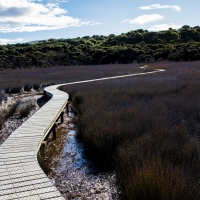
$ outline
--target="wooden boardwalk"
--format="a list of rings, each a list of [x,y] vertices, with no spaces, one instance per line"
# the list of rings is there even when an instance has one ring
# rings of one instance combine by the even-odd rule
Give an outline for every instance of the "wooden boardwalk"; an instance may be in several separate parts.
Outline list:
[[[98,81],[142,75],[160,72],[165,70],[155,70],[154,72],[149,72],[104,78],[75,82],[66,84],[56,85],[45,88],[45,91],[47,95],[52,97],[50,101],[46,104],[32,116],[16,130],[12,133],[10,137],[0,146],[0,200],[8,200],[6,199],[14,200],[18,199],[37,200],[45,199],[58,200],[64,199],[60,193],[53,184],[46,176],[41,168],[38,163],[37,156],[38,152],[43,140],[44,140],[52,129],[55,123],[65,108],[67,104],[68,98],[68,94],[57,89],[60,86],[64,85],[77,84]]]
[[[44,199],[59,200],[64,199],[60,193],[57,189],[47,177],[42,170],[39,165],[37,159],[37,154],[42,140],[49,132],[54,124],[55,121],[59,118],[60,114],[66,106],[68,98],[68,94],[64,92],[57,90],[58,85],[56,86],[52,86],[47,88],[48,95],[53,96],[50,101],[46,104],[32,116],[16,130],[12,133],[8,139],[0,146],[0,200],[6,200],[8,199],[13,200],[18,199],[37,200]]]

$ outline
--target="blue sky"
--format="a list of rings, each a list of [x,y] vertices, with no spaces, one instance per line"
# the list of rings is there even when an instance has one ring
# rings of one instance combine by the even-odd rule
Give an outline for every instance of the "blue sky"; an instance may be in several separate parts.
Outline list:
[[[184,25],[188,25],[193,26],[200,25],[199,19],[200,15],[199,12],[200,4],[200,0],[162,0],[158,1],[154,0],[142,0],[138,1],[132,0],[54,0],[0,0],[0,44],[13,43],[19,43],[38,40],[42,40],[52,38],[70,38],[87,36],[98,35],[121,34],[131,30],[142,29],[150,30],[154,31],[165,30],[171,27],[177,29]]]

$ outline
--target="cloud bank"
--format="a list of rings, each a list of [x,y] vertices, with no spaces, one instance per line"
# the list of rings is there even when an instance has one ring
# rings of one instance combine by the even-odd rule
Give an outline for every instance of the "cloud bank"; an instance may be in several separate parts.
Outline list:
[[[56,0],[56,2],[64,3],[69,1],[67,0]]]
[[[12,44],[25,42],[27,39],[23,38],[10,39],[4,38],[0,38],[0,45],[7,44]]]
[[[168,30],[169,28],[178,29],[182,27],[183,25],[169,24],[157,24],[159,25],[154,25],[148,29],[151,31],[155,31]]]
[[[177,11],[181,11],[181,8],[179,6],[175,5],[167,5],[153,4],[154,5],[147,6],[143,6],[139,7],[140,9],[145,10],[160,9],[169,9],[167,8],[172,9]]]
[[[141,16],[136,17],[138,18],[132,19],[126,19],[121,22],[127,22],[131,24],[136,24],[141,25],[152,22],[164,19],[164,16],[158,14],[146,15],[145,14]]]
[[[0,0],[0,32],[6,33],[13,32],[31,32],[47,30],[53,30],[65,28],[73,26],[92,25],[96,25],[101,23],[94,21],[86,21],[76,18],[67,15],[67,10],[60,8],[58,4],[54,3],[42,4],[41,3],[29,0]]]

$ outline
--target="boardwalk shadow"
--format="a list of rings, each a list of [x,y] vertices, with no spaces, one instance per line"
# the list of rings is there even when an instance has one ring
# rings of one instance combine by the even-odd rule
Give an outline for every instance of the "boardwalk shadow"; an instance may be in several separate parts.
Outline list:
[[[45,104],[52,98],[49,97],[43,96],[37,99],[37,104],[39,107],[40,108]]]

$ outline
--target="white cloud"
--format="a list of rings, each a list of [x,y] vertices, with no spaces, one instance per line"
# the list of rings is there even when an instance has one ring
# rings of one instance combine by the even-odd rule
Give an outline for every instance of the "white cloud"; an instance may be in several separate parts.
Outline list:
[[[160,9],[165,9],[169,8],[177,11],[181,11],[181,8],[179,6],[175,5],[167,5],[153,4],[154,5],[147,6],[143,6],[139,7],[140,9],[145,10]]]
[[[142,25],[147,23],[156,21],[164,19],[164,16],[157,14],[154,14],[150,15],[146,15],[138,16],[137,18],[133,19],[126,19],[121,22],[127,22],[131,24],[135,24]]]
[[[30,0],[0,0],[0,32],[6,33],[11,32],[30,32],[46,30],[53,30],[65,28],[73,26],[92,25],[101,24],[95,21],[83,20],[66,15],[68,11],[62,8],[57,4],[53,3],[43,4]]]
[[[64,2],[68,2],[68,0],[56,0],[56,2],[60,2],[63,3]]]
[[[0,45],[4,44],[8,44],[21,43],[26,41],[28,39],[22,38],[10,39],[4,38],[0,38]]]
[[[178,29],[182,27],[183,25],[169,24],[160,24],[156,25],[153,25],[153,26],[149,28],[149,30],[154,31],[168,30],[169,28]]]

